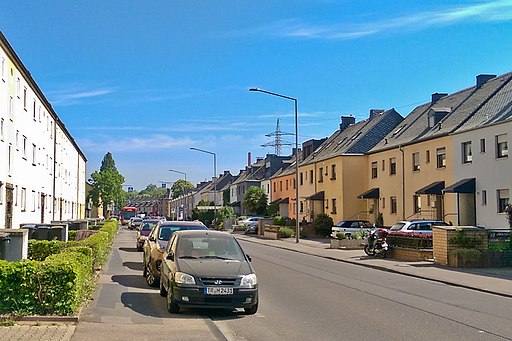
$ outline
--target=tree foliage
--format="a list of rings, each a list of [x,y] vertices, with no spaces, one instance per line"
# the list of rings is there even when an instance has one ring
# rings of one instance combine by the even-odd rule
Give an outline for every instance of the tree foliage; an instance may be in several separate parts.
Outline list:
[[[267,207],[267,197],[263,190],[259,187],[254,186],[249,188],[246,193],[243,200],[243,204],[246,209],[256,214],[260,215],[264,213]]]
[[[138,195],[153,197],[161,197],[165,195],[167,190],[166,189],[166,188],[157,187],[157,186],[153,184],[148,184],[145,189],[139,192]]]
[[[182,195],[188,191],[194,188],[194,185],[189,181],[181,179],[180,179],[175,182],[171,188],[172,198],[176,198]]]
[[[122,184],[124,183],[125,179],[117,170],[111,153],[109,152],[104,157],[101,166],[100,171],[96,171],[91,174],[92,184],[92,190],[90,191],[89,196],[95,206],[99,206],[100,203],[107,205],[114,202],[117,207],[122,207],[125,202],[125,193],[122,188]]]

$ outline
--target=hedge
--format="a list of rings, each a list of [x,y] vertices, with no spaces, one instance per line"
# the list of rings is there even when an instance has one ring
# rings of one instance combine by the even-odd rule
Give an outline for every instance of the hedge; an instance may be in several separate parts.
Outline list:
[[[388,244],[392,247],[399,247],[417,249],[428,249],[433,247],[433,242],[431,234],[412,233],[396,232],[388,233],[387,240]]]
[[[118,227],[117,221],[107,222],[101,227],[99,232],[81,241],[68,241],[70,242],[34,240],[29,241],[29,259],[18,262],[0,261],[0,314],[29,315],[70,315],[76,312],[84,300],[88,298],[93,289],[93,276],[94,270],[102,266],[106,261]]]

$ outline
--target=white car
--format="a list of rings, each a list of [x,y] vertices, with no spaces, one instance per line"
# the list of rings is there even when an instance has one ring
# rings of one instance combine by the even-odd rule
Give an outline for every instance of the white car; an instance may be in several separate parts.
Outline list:
[[[249,217],[245,219],[239,221],[239,225],[242,225],[246,227],[245,233],[247,234],[250,233],[257,233],[259,219],[263,218],[261,217]]]
[[[450,225],[442,221],[432,220],[414,220],[410,221],[399,221],[390,228],[389,232],[413,233],[428,234],[432,234],[432,226],[445,226]]]
[[[366,220],[343,220],[331,228],[331,238],[337,238],[337,233],[344,233],[346,237],[350,237],[354,232],[370,232],[370,230],[374,228],[370,222]]]

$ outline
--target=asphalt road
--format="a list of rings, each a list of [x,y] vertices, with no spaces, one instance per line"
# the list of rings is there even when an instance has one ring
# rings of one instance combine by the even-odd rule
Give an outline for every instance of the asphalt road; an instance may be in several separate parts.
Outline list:
[[[246,316],[241,312],[230,312],[210,310],[184,310],[182,314],[173,315],[166,312],[164,298],[160,297],[157,289],[149,288],[141,275],[142,253],[135,251],[135,232],[122,229],[116,239],[111,261],[100,279],[101,287],[94,300],[83,312],[72,340],[161,340],[165,339],[184,340],[416,340],[512,340],[512,299],[506,298],[395,274],[248,242],[241,242],[243,247],[252,258],[259,282],[260,306],[257,315]]]

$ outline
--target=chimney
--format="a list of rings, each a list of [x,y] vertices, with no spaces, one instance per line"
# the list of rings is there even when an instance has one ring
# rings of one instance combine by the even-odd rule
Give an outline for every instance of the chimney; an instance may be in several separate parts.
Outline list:
[[[342,131],[346,129],[349,126],[355,123],[355,117],[351,116],[341,116],[340,130]]]
[[[477,89],[484,85],[486,82],[496,77],[496,75],[486,74],[481,74],[476,76],[476,85]]]
[[[248,152],[248,164],[246,165],[250,166],[252,162],[251,153],[252,152]]]
[[[434,104],[442,98],[447,96],[449,94],[445,93],[437,93],[437,92],[431,95],[432,100],[431,101],[432,106]]]
[[[369,116],[369,120],[371,120],[378,116],[380,114],[384,112],[384,110],[380,109],[371,109],[370,112]]]

